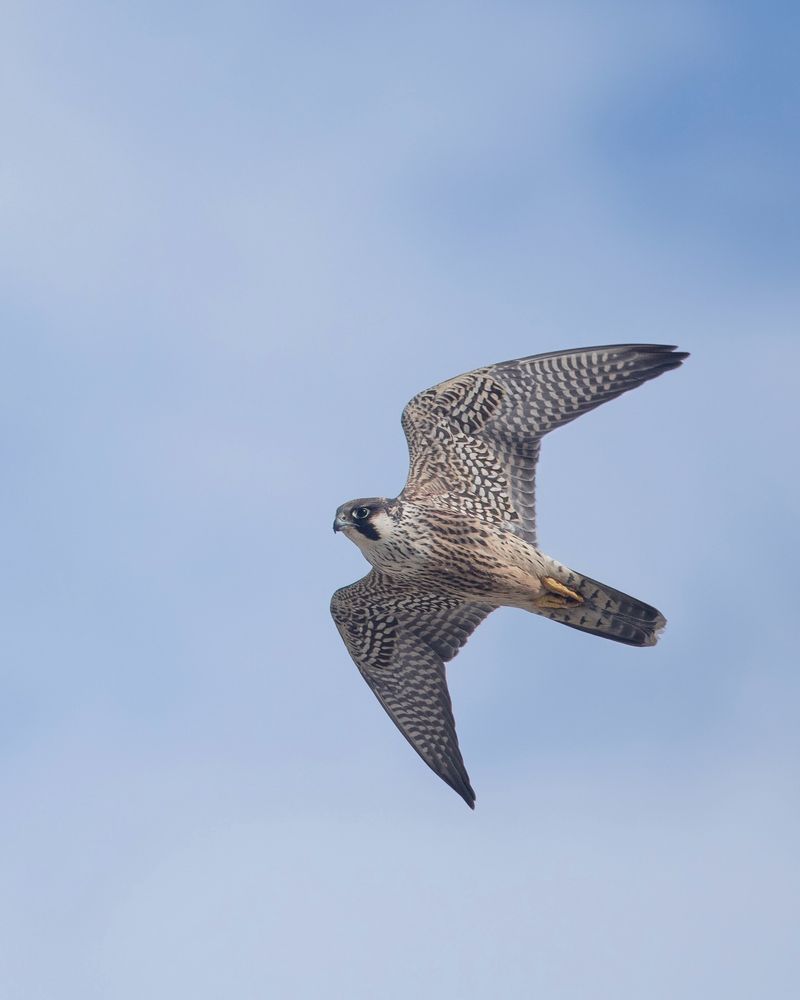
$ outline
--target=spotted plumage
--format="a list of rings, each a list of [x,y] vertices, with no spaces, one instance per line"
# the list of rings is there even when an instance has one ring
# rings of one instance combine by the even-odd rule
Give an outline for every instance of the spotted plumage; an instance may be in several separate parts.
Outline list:
[[[500,605],[522,608],[586,632],[634,646],[654,645],[666,619],[654,608],[558,563],[537,548],[534,501],[535,470],[542,436],[587,411],[679,365],[688,355],[660,345],[616,345],[551,353],[497,364],[455,377],[415,396],[403,411],[402,424],[409,445],[410,467],[407,483],[398,498],[354,499],[337,510],[334,527],[356,543],[373,568],[363,579],[334,593],[331,605],[332,616],[356,665],[396,725],[426,763],[472,807],[476,801],[459,749],[444,669],[484,618]]]

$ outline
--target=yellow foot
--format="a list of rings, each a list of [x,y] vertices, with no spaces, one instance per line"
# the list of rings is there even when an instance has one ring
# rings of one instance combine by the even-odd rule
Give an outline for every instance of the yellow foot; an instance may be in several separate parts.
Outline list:
[[[544,608],[557,608],[572,607],[583,603],[584,599],[580,594],[551,577],[544,577],[541,581],[547,592],[540,595],[535,601],[538,606]]]

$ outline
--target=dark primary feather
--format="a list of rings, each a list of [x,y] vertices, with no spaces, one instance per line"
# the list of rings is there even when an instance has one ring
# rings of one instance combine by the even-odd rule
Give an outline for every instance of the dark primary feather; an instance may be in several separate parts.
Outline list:
[[[392,580],[373,570],[359,581],[336,592],[331,601],[331,612],[340,634],[364,678],[396,725],[424,761],[473,808],[475,799],[459,748],[445,673],[444,664],[455,656],[477,626],[493,609],[490,605],[466,604],[445,595],[420,592]]]
[[[543,435],[635,387],[680,365],[688,355],[665,345],[634,344],[605,346],[549,353],[496,364],[455,377],[415,396],[406,406],[402,419],[410,454],[410,471],[402,496],[469,513],[493,523],[503,523],[532,544],[536,543],[534,494],[536,465]]]

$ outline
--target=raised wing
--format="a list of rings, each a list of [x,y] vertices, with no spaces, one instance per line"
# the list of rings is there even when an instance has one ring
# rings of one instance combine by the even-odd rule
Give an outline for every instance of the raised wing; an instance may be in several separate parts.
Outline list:
[[[475,796],[459,749],[445,673],[444,664],[455,656],[474,630],[493,609],[491,605],[459,603],[457,599],[407,588],[373,570],[361,580],[336,592],[331,600],[331,613],[348,650],[363,676],[389,715],[411,745],[428,765],[474,809]]]
[[[664,345],[611,345],[544,354],[492,365],[456,377],[418,394],[407,405],[401,417],[410,452],[410,471],[401,497],[474,514],[491,523],[502,523],[534,545],[536,541],[534,496],[535,468],[543,435],[605,402],[680,365],[688,355]]]

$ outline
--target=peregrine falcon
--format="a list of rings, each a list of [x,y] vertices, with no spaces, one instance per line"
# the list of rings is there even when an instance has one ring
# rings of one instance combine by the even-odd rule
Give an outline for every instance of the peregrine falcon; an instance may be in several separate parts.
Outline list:
[[[331,602],[332,617],[358,669],[400,731],[429,767],[474,808],[475,797],[459,748],[444,668],[480,623],[499,606],[521,608],[582,631],[633,646],[653,646],[667,621],[657,609],[561,564],[538,549],[534,510],[534,481],[542,436],[590,410],[678,366],[689,356],[670,346],[633,344],[593,347],[543,354],[500,363],[462,374],[414,396],[401,415],[411,460],[407,483],[397,498],[358,498],[338,507],[333,526],[356,544],[373,568],[360,580],[335,592]]]

